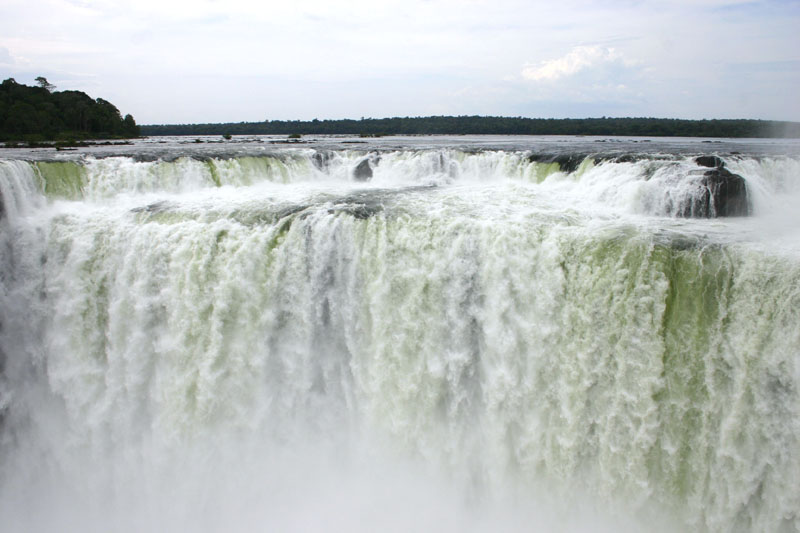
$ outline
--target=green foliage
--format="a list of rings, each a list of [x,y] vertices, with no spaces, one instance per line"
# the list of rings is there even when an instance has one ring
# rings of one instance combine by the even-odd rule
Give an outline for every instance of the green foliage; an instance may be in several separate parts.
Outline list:
[[[400,117],[377,119],[373,118],[330,120],[294,121],[270,121],[247,123],[158,125],[141,126],[144,135],[218,135],[224,133],[240,135],[270,134],[274,135],[307,134],[347,134],[366,137],[386,135],[467,134],[545,135],[588,135],[726,137],[800,137],[800,123],[743,119],[729,120],[686,120],[655,118],[623,118],[541,119],[514,117],[461,116],[433,116],[429,117]]]
[[[302,135],[298,133],[295,133],[288,135],[288,138],[291,139],[299,139],[303,136]]]
[[[25,140],[31,142],[41,142],[45,140],[55,140],[101,138],[127,138],[136,137],[142,134],[132,115],[126,115],[123,119],[117,107],[102,98],[93,99],[81,91],[65,91],[51,92],[56,87],[48,82],[44,77],[37,78],[38,87],[32,87],[17,83],[13,78],[5,79],[0,86],[0,140]]]

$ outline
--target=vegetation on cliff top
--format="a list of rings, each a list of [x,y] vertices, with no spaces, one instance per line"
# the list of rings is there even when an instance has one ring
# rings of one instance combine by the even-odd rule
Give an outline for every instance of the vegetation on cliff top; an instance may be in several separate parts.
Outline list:
[[[123,118],[114,104],[100,98],[93,99],[81,91],[59,91],[42,76],[34,87],[18,83],[12,78],[4,80],[0,86],[0,141],[24,141],[30,144],[48,140],[63,141],[79,141],[85,139],[118,139],[149,135],[249,135],[264,134],[300,136],[306,134],[336,134],[364,136],[446,134],[565,135],[673,136],[700,137],[785,137],[800,138],[800,123],[794,122],[740,119],[732,120],[689,120],[654,118],[619,118],[547,119],[518,117],[454,116],[406,117],[299,121],[269,120],[253,122],[207,124],[149,125],[139,127],[130,113]]]
[[[118,109],[111,103],[100,98],[94,99],[81,91],[54,91],[55,87],[42,77],[37,79],[38,86],[33,87],[18,83],[12,78],[4,80],[0,86],[0,141],[14,141],[39,142],[47,140],[64,140],[130,138],[140,136],[140,130],[130,113],[123,118]]]

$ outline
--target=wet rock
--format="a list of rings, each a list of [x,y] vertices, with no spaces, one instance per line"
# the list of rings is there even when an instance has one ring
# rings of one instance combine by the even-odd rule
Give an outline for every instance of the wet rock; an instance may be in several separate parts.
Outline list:
[[[553,161],[558,163],[561,171],[568,173],[575,172],[580,165],[586,158],[586,156],[582,154],[563,154],[556,157]]]
[[[330,213],[341,212],[346,213],[360,220],[365,220],[383,211],[383,206],[379,205],[361,204],[352,205],[338,206],[337,208],[329,211]]]
[[[367,192],[358,192],[341,198],[334,207],[333,212],[344,212],[358,219],[364,220],[384,211],[386,204],[397,191],[372,190]]]
[[[319,151],[314,153],[312,157],[312,161],[314,165],[318,170],[323,171],[327,169],[330,161],[332,157],[332,153],[327,151]]]
[[[364,158],[354,169],[353,176],[356,181],[369,181],[373,176],[373,171],[368,158]]]
[[[175,207],[175,205],[167,201],[159,201],[143,207],[139,207],[131,209],[131,212],[138,213],[146,212],[147,213],[158,213],[166,211]]]
[[[531,154],[528,158],[530,162],[548,163],[558,163],[560,171],[567,173],[571,173],[575,171],[586,158],[587,154],[568,154]]]
[[[712,218],[717,217],[747,216],[750,212],[750,204],[746,184],[744,178],[723,168],[716,168],[705,172],[698,182],[698,193],[684,205],[679,214],[684,217]]]
[[[721,158],[717,156],[706,155],[704,156],[699,156],[695,158],[695,162],[700,166],[711,168],[722,168],[725,166],[725,162]]]
[[[718,168],[706,172],[704,178],[709,189],[716,216],[724,217],[731,216],[747,216],[750,211],[748,192],[744,178],[723,168]]]

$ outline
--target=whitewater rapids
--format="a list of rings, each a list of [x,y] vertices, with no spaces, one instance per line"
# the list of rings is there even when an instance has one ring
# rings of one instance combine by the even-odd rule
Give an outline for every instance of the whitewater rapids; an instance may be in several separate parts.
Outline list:
[[[676,206],[696,189],[691,178],[701,173],[689,143],[678,151],[651,151],[624,158],[592,154],[548,160],[528,150],[439,147],[370,150],[295,148],[221,155],[188,154],[177,144],[155,157],[82,153],[61,159],[30,154],[0,160],[0,513],[5,531],[375,531],[800,531],[800,313],[800,158],[793,154],[720,154],[730,170],[746,178],[753,216],[702,220],[678,218]],[[374,174],[368,183],[353,180],[355,166],[367,160]]]

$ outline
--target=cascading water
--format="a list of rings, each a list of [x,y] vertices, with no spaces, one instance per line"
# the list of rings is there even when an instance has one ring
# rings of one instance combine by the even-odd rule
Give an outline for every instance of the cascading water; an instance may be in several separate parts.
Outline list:
[[[176,157],[144,161],[123,157],[0,161],[2,269],[0,273],[0,513],[6,530],[140,531],[145,530],[527,530],[798,531],[800,520],[800,248],[793,200],[800,196],[800,160],[792,157],[726,156],[726,166],[746,179],[753,217],[695,220],[676,217],[681,199],[697,190],[692,179],[702,171],[690,155],[660,154],[633,158],[583,157],[572,169],[521,150],[445,149],[359,151],[298,149],[227,157]],[[373,174],[369,182],[354,181],[354,168],[366,159]]]

